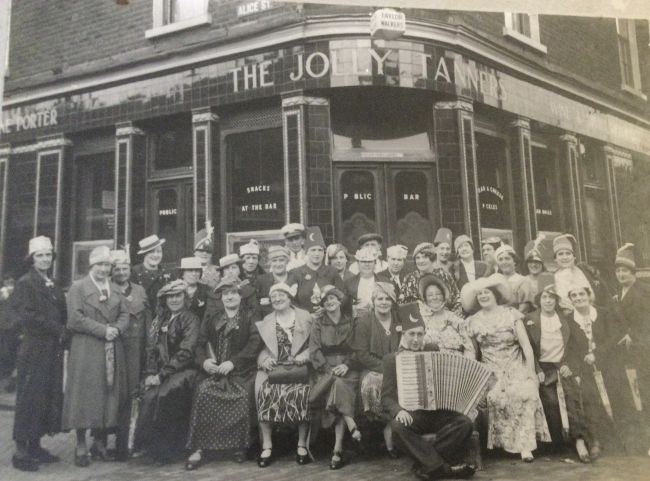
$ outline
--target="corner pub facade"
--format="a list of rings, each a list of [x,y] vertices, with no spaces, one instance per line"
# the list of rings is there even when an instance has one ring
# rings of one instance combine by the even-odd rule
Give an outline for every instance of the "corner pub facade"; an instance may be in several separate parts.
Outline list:
[[[269,0],[158,0],[104,1],[22,0],[12,4],[9,59],[0,129],[0,270],[5,277],[22,274],[28,239],[37,234],[51,236],[56,248],[55,275],[66,285],[84,271],[84,257],[95,244],[130,245],[134,263],[137,241],[153,232],[166,239],[164,262],[173,263],[193,251],[193,235],[210,219],[215,228],[215,259],[253,235],[272,242],[287,221],[320,226],[327,242],[340,241],[354,252],[358,235],[368,231],[381,232],[387,245],[401,242],[410,248],[432,238],[440,225],[471,236],[476,246],[485,236],[500,235],[519,250],[539,233],[574,232],[579,242],[580,258],[606,270],[611,267],[615,250],[623,241],[636,243],[641,265],[650,269],[650,173],[650,74],[647,21],[405,9],[405,31],[393,40],[371,36],[369,8],[280,3]]]

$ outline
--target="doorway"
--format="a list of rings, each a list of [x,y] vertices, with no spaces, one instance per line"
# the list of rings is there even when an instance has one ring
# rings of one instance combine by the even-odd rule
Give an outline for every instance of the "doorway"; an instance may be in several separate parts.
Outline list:
[[[363,164],[340,164],[335,166],[335,204],[336,230],[338,239],[352,253],[356,252],[358,236],[368,232],[376,232],[384,236],[384,247],[400,243],[408,247],[411,252],[416,245],[426,241],[431,242],[438,223],[439,213],[436,209],[436,190],[435,164],[399,164],[391,163]]]
[[[147,232],[154,233],[166,240],[163,249],[163,258],[162,263],[168,266],[177,266],[181,258],[193,254],[193,189],[191,177],[172,181],[157,181],[149,184],[149,214],[147,218]]]

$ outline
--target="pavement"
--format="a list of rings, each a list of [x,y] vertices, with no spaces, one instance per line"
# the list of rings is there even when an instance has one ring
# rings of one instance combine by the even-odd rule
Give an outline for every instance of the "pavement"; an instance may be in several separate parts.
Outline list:
[[[340,471],[329,471],[329,455],[325,453],[316,453],[316,462],[305,466],[297,466],[292,453],[281,455],[269,468],[261,469],[252,461],[239,464],[227,459],[213,461],[192,472],[185,471],[183,462],[162,466],[153,464],[144,458],[133,459],[126,463],[108,462],[93,462],[89,468],[79,468],[73,465],[74,435],[69,433],[43,438],[42,445],[51,452],[61,457],[61,462],[42,466],[38,472],[27,473],[16,470],[10,465],[14,447],[12,437],[14,394],[5,394],[3,381],[0,385],[0,480],[10,481],[192,481],[196,480],[227,481],[249,480],[254,481],[287,481],[306,480],[329,481],[393,481],[397,480],[418,481],[410,471],[411,462],[405,458],[393,460],[375,453],[358,454]],[[589,466],[578,462],[574,454],[569,452],[562,455],[537,455],[533,463],[523,463],[518,457],[499,452],[494,453],[488,452],[484,457],[485,469],[476,473],[473,479],[481,481],[568,481],[581,480],[608,481],[612,480],[639,481],[650,481],[650,457],[630,456],[605,456]]]

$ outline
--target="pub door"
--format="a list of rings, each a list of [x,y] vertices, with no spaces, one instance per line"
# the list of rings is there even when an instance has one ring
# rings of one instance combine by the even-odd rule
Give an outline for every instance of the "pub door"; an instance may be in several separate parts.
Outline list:
[[[168,266],[174,266],[178,265],[182,257],[190,256],[193,251],[193,193],[192,178],[170,181],[151,182],[149,186],[149,210],[147,218],[147,233],[156,234],[161,238],[166,239],[163,249],[163,258],[162,262]]]
[[[408,246],[410,253],[418,243],[427,241],[431,242],[438,223],[438,213],[435,209],[435,166],[431,164],[357,164],[336,164],[335,171],[335,200],[336,232],[337,240],[345,245],[352,254],[357,250],[357,238],[365,232],[379,232],[384,238],[384,247],[399,243]]]

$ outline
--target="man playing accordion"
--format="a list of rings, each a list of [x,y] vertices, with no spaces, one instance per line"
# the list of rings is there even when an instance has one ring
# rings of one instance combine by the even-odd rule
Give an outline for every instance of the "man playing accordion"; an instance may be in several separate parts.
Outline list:
[[[473,431],[473,421],[463,414],[449,410],[426,410],[422,409],[408,410],[400,405],[401,397],[398,393],[398,356],[406,354],[410,351],[424,351],[425,326],[416,303],[401,305],[399,311],[402,324],[402,336],[399,352],[386,355],[383,361],[384,378],[381,401],[384,413],[389,419],[394,435],[405,450],[415,461],[413,471],[420,479],[429,480],[444,478],[469,478],[475,473],[475,468],[462,462],[466,444]],[[431,442],[424,438],[425,434],[435,434],[435,440]],[[436,350],[438,346],[430,346]]]

